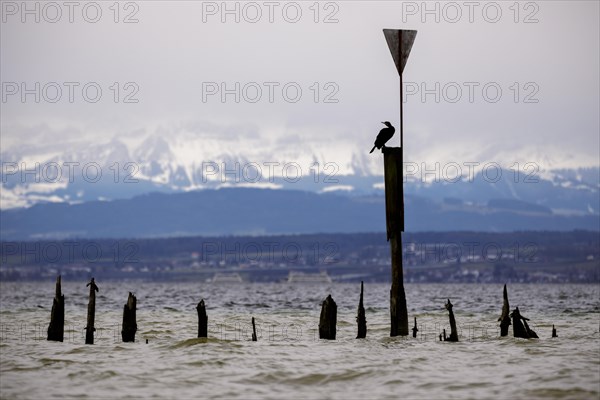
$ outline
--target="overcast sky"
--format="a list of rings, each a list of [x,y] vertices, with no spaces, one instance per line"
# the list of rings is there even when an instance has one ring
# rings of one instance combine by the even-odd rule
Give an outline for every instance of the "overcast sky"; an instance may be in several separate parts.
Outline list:
[[[472,9],[463,2],[427,2],[430,13],[425,13],[422,2],[370,1],[303,2],[227,2],[231,14],[223,14],[222,2],[154,1],[120,3],[118,16],[112,2],[80,3],[71,11],[59,1],[60,18],[55,7],[38,3],[40,23],[34,14],[23,14],[21,2],[2,2],[1,38],[1,146],[5,155],[14,145],[29,141],[39,128],[54,134],[54,144],[79,139],[102,141],[171,126],[197,126],[197,137],[207,134],[205,127],[234,128],[237,149],[243,153],[246,135],[259,135],[267,147],[274,142],[321,149],[329,162],[347,158],[349,152],[365,157],[385,119],[399,125],[399,78],[382,33],[383,28],[419,30],[403,76],[408,94],[404,118],[406,158],[415,161],[496,161],[508,167],[515,161],[531,161],[554,166],[599,166],[599,69],[599,1],[558,1],[514,2],[472,2]],[[40,103],[35,102],[35,93],[21,98],[22,83],[35,91],[35,82],[40,82]],[[102,97],[94,104],[96,86],[102,89]],[[221,100],[222,84],[232,91]],[[93,22],[98,8],[103,12],[97,23]],[[73,89],[73,102],[69,102],[69,84]],[[57,99],[56,85],[61,87],[61,97]],[[27,5],[33,10],[37,3],[30,0]],[[87,85],[87,101],[81,89]],[[125,18],[139,22],[124,23]],[[429,90],[423,99],[422,89]]]

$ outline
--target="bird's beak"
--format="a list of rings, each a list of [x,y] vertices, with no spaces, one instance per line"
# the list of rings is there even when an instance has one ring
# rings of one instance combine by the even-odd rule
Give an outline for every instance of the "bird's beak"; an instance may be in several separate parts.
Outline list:
[[[385,125],[385,122],[381,122],[381,123]]]

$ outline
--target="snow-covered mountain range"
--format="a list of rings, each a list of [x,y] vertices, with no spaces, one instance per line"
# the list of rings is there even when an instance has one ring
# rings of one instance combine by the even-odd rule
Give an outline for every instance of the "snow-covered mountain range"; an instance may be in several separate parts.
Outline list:
[[[250,129],[203,127],[194,126],[171,130],[158,130],[151,134],[135,132],[92,143],[83,136],[79,139],[56,140],[56,135],[39,131],[26,142],[13,144],[0,153],[2,188],[0,196],[0,208],[4,210],[48,202],[77,203],[98,200],[126,199],[152,192],[172,193],[227,187],[245,187],[302,190],[320,193],[335,192],[352,196],[381,195],[383,190],[383,168],[382,157],[344,143],[317,148],[295,136],[272,140],[268,143]],[[553,164],[537,153],[539,161],[503,162],[487,158],[478,162],[454,161],[406,161],[406,192],[448,204],[485,205],[492,199],[512,199],[545,207],[558,214],[599,215],[600,167],[571,169],[547,168]],[[473,155],[469,160],[478,160],[477,155]],[[211,133],[198,135],[199,130]]]

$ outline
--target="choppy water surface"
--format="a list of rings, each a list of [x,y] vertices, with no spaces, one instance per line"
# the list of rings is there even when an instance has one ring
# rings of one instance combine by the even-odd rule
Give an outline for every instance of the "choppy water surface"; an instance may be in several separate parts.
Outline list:
[[[367,339],[356,340],[356,312],[360,284],[313,285],[267,284],[215,285],[200,283],[152,283],[134,282],[97,282],[100,289],[96,302],[96,337],[94,346],[83,345],[87,300],[85,282],[62,282],[66,300],[65,343],[45,341],[54,289],[54,283],[0,283],[0,394],[2,398],[86,397],[91,398],[137,397],[150,398],[331,398],[335,399],[408,398],[600,398],[600,307],[598,285],[509,285],[510,308],[518,306],[542,339],[534,340],[499,338],[497,324],[502,302],[501,285],[406,285],[410,324],[416,315],[420,330],[417,338],[389,338],[388,296],[389,284],[365,284],[368,331]],[[317,328],[321,302],[330,292],[338,305],[338,337],[336,341],[319,340]],[[138,301],[138,331],[135,343],[121,343],[119,326],[128,290],[136,294]],[[443,327],[450,331],[444,303],[449,296],[453,304],[460,334],[460,343],[439,342],[437,336]],[[209,340],[197,339],[196,303],[204,297],[209,317]],[[257,318],[259,342],[251,342],[250,317]],[[559,338],[550,338],[552,324],[557,326]]]

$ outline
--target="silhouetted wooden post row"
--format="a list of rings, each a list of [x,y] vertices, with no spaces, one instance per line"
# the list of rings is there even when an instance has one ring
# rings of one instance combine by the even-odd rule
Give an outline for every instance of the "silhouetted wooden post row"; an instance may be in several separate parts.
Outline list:
[[[381,148],[384,155],[384,165],[386,212],[387,238],[391,245],[392,281],[390,296],[390,309],[391,323],[390,336],[409,335],[408,314],[405,293],[403,282],[402,235],[404,231],[403,163],[403,88],[402,73],[414,41],[417,32],[413,30],[401,30],[383,29],[384,35],[400,77],[400,148]]]
[[[357,339],[366,337],[367,330],[366,321],[365,309],[363,303],[363,283],[361,280],[361,289],[359,303],[357,313],[357,322],[358,326]]]
[[[55,295],[53,302],[51,313],[51,320],[47,332],[47,340],[52,341],[58,341],[63,342],[64,334],[64,295],[62,295],[61,286],[61,276],[59,275],[56,280]]]
[[[207,336],[207,316],[204,299],[203,301],[203,298],[198,304],[196,308],[197,309],[198,317],[198,338],[206,338]]]
[[[94,325],[95,321],[95,293],[99,290],[97,286],[93,277],[92,277],[90,282],[85,287],[90,287],[90,291],[89,298],[87,318],[86,335],[85,344],[94,344],[94,333],[95,329]]]
[[[135,342],[135,335],[137,330],[136,315],[136,298],[130,291],[129,293],[127,302],[124,306],[122,328],[122,342]]]
[[[335,302],[329,294],[323,302],[320,316],[319,329],[319,338],[321,339],[336,340],[336,330],[337,310],[337,306]]]

